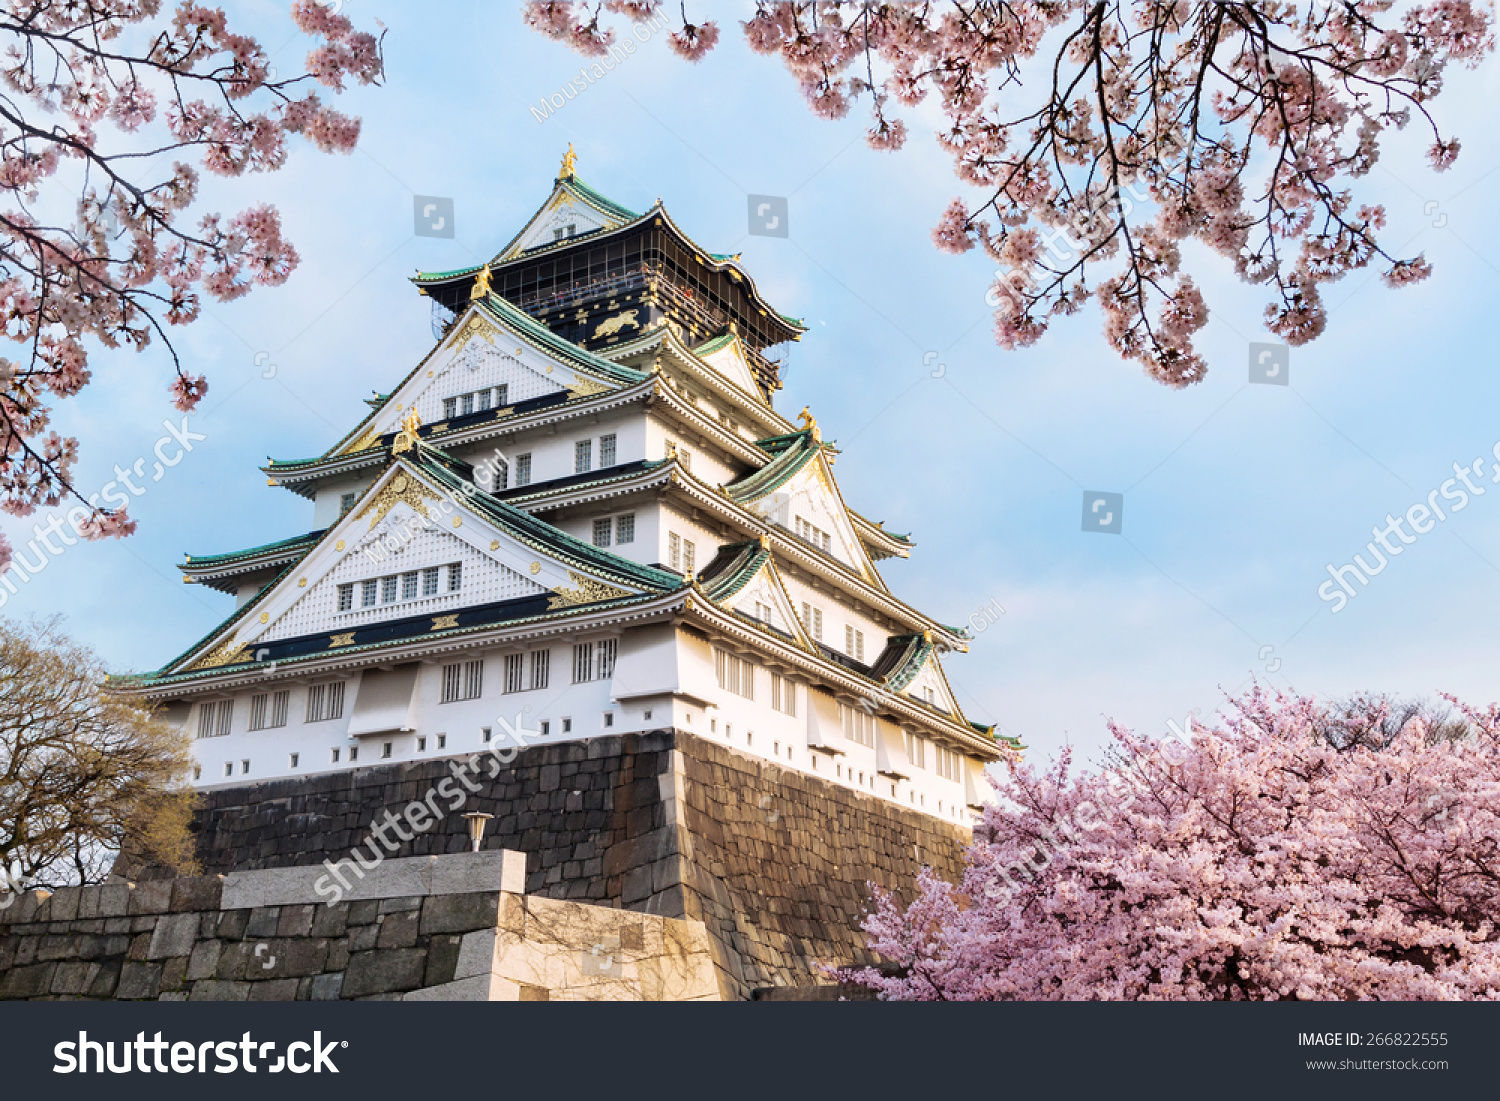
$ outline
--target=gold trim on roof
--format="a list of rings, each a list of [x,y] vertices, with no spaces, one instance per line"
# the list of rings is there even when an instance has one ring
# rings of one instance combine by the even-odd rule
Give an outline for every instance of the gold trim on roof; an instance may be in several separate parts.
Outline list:
[[[391,450],[393,455],[413,450],[419,440],[418,431],[421,425],[420,419],[414,407],[404,417],[401,424],[401,428],[393,442]]]
[[[566,607],[603,601],[633,595],[627,591],[570,570],[568,575],[576,588],[558,588],[549,601],[548,611],[554,611]]]
[[[429,491],[415,479],[403,472],[398,472],[392,480],[353,517],[356,521],[373,512],[369,526],[372,530],[389,512],[396,504],[404,502],[421,515],[430,520],[431,516],[425,504],[427,500],[438,501],[439,497]]]
[[[189,666],[189,670],[208,669],[236,663],[244,659],[248,646],[248,642],[237,642],[233,636],[210,653]]]

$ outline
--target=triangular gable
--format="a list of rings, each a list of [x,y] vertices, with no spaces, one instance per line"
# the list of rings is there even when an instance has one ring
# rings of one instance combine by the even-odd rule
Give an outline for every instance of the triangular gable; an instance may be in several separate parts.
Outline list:
[[[601,230],[616,229],[640,217],[600,196],[570,176],[558,180],[548,198],[512,241],[492,261],[500,264],[512,259],[531,249]]]
[[[325,533],[315,547],[205,642],[165,672],[176,673],[256,660],[256,650],[285,639],[324,634],[332,635],[331,649],[349,642],[357,629],[381,622],[431,615],[433,631],[455,627],[457,609],[546,595],[548,611],[653,591],[607,570],[594,571],[504,522],[497,513],[509,508],[477,492],[471,500],[428,469],[402,459],[392,463],[345,516]],[[363,606],[363,582],[377,580],[377,600],[372,607]],[[438,593],[424,593],[425,570],[438,568]],[[339,610],[339,588],[353,584],[352,608]],[[396,576],[397,600],[385,601],[384,578]],[[405,575],[417,573],[415,598],[405,596]],[[459,565],[460,585],[450,592],[449,566]],[[559,532],[558,543],[577,542]],[[609,553],[585,551],[602,559]]]
[[[756,380],[745,353],[744,346],[737,333],[732,332],[699,346],[694,352],[701,360],[746,393],[755,397],[763,404],[768,404]]]
[[[965,721],[939,663],[936,651],[932,650],[903,690],[904,694],[917,701],[931,704],[961,722]]]
[[[705,593],[719,606],[736,612],[745,617],[762,623],[808,650],[814,648],[803,627],[771,555],[761,546],[751,543],[724,548],[720,554],[729,557],[728,564],[705,583]]]
[[[451,414],[444,402],[454,398],[453,416],[464,415],[464,395],[472,395],[473,411],[495,406],[502,396],[507,408],[520,402],[565,391],[579,397],[609,390],[618,384],[596,376],[536,346],[536,342],[494,309],[483,308],[475,301],[459,318],[435,349],[338,448],[339,454],[348,454],[374,447],[382,436],[398,431],[409,412],[414,409],[423,425],[441,427]]]
[[[855,530],[847,508],[833,478],[826,451],[815,445],[815,452],[784,480],[763,486],[758,497],[748,499],[735,495],[746,508],[824,550],[853,569],[873,585],[885,589],[884,585]],[[796,463],[796,456],[787,455],[775,461]],[[824,547],[823,535],[828,537]]]

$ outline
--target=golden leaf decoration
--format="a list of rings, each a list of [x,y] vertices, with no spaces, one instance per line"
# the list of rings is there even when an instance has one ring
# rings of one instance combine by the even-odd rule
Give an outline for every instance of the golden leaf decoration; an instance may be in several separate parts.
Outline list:
[[[610,600],[635,594],[570,570],[569,576],[575,588],[557,588],[549,601],[548,610],[553,611],[561,608]]]

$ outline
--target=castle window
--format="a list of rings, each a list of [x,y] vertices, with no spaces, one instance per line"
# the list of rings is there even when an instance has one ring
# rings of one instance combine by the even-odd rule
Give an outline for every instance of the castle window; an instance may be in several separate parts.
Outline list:
[[[358,746],[352,746],[349,748],[348,761],[351,763],[357,762],[358,758]]]
[[[225,762],[223,772],[224,777],[231,777],[233,774],[233,766],[232,762]]]
[[[489,410],[492,406],[493,391],[489,388],[479,391],[476,395],[476,410],[483,411]]]
[[[395,602],[397,598],[397,576],[393,575],[381,579],[382,583],[381,592],[381,603],[387,603]]]
[[[250,759],[243,759],[241,762],[241,774],[243,775],[248,774],[250,767]]]
[[[592,470],[592,439],[575,441],[575,473],[585,473]]]
[[[361,607],[371,607],[377,602],[378,582],[375,578],[362,582],[362,594]]]
[[[472,392],[461,396],[460,402],[461,410],[461,415],[468,415],[474,412],[474,400],[475,396]]]
[[[337,611],[344,612],[351,610],[353,606],[354,583],[346,583],[338,585],[337,594]]]
[[[436,595],[438,591],[439,570],[436,566],[423,570],[422,596],[429,596]]]
[[[593,643],[587,642],[573,645],[573,683],[583,683],[592,679],[593,659]]]
[[[251,697],[248,730],[257,730],[277,728],[286,726],[290,692],[284,690],[269,694],[259,694]]]
[[[796,717],[796,683],[777,674],[773,673],[771,677],[771,705],[773,709],[792,717]]]
[[[508,384],[503,384],[495,387],[495,405],[498,407],[503,407],[509,404],[508,399]]]
[[[459,590],[461,585],[461,563],[455,563],[448,566],[448,592],[455,592]]]
[[[920,736],[908,731],[905,735],[907,756],[912,766],[918,768],[925,768],[925,758],[926,740]]]
[[[693,542],[688,540],[683,540],[683,573],[687,576],[691,577],[695,572],[695,546]]]
[[[716,647],[714,651],[716,672],[719,688],[747,699],[754,699],[754,668],[753,662]]]
[[[870,748],[875,745],[875,723],[874,716],[859,708],[840,703],[839,707],[842,731],[847,739]],[[861,773],[861,784],[864,777]]]
[[[289,756],[289,769],[296,769],[299,767],[300,755],[297,753],[291,753]]]
[[[408,600],[416,598],[418,591],[418,573],[414,571],[402,575],[402,600]]]
[[[959,779],[960,759],[960,754],[952,750],[940,746],[936,748],[936,770],[942,778],[955,781]]]
[[[458,399],[454,397],[452,398],[447,398],[443,400],[443,418],[446,420],[454,418],[457,414],[457,405]]]
[[[812,638],[817,641],[821,641],[823,636],[823,617],[822,610],[804,602],[802,606],[802,615],[804,627]]]
[[[232,718],[233,700],[224,700],[199,704],[199,719],[198,738],[206,738],[224,736],[230,733]]]
[[[604,680],[613,677],[617,651],[617,639],[603,639],[596,645],[596,679]]]
[[[508,694],[522,691],[524,686],[524,654],[510,654],[505,656],[504,661],[503,692]]]
[[[516,457],[516,471],[515,486],[520,487],[528,485],[532,482],[532,456],[530,452]]]
[[[390,759],[393,755],[393,743],[389,741],[383,743],[381,755],[383,759]]]
[[[483,660],[475,660],[443,666],[442,671],[442,689],[441,702],[447,703],[479,698],[482,694]]]
[[[417,752],[425,752],[427,748],[427,740],[425,736],[418,736],[416,740],[416,748]]]
[[[539,732],[541,736],[545,737],[550,734],[550,721],[545,720],[539,723]]]
[[[846,654],[860,661],[864,660],[864,633],[846,624],[845,649]]]
[[[550,669],[550,650],[541,649],[532,651],[530,655],[530,664],[531,674],[530,687],[534,690],[548,688]]]
[[[633,542],[635,531],[635,513],[622,515],[616,518],[615,527],[615,542],[621,545]]]
[[[600,437],[599,444],[599,467],[609,467],[615,465],[616,459],[616,452],[617,436],[612,433]]]
[[[594,519],[592,527],[592,538],[594,546],[603,548],[611,545],[612,522],[610,518]]]
[[[342,717],[344,701],[344,681],[336,681],[309,686],[308,692],[305,721],[310,723],[338,719]]]
[[[572,730],[572,723],[570,717],[564,717],[562,720],[562,733],[570,733]]]
[[[358,493],[342,493],[340,500],[340,515],[341,517],[351,511],[356,503],[358,498]]]
[[[340,748],[336,747],[332,747],[330,754],[330,759],[331,763],[339,763],[340,759]]]
[[[676,533],[669,533],[668,544],[668,564],[670,569],[677,572],[681,572],[681,537]]]

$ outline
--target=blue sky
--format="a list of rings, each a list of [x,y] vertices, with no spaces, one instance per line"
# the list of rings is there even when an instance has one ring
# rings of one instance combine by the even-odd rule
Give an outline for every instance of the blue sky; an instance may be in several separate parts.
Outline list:
[[[1453,73],[1434,113],[1465,145],[1457,167],[1439,177],[1426,168],[1421,134],[1394,135],[1356,197],[1388,205],[1388,247],[1406,256],[1423,250],[1436,272],[1426,283],[1394,293],[1367,271],[1327,290],[1332,312],[1324,337],[1291,353],[1290,386],[1248,385],[1248,342],[1265,340],[1262,291],[1238,284],[1221,259],[1192,253],[1213,316],[1199,340],[1211,366],[1207,381],[1183,393],[1163,388],[1109,351],[1090,308],[1026,351],[996,348],[984,299],[991,265],[976,253],[954,258],[933,249],[928,231],[959,187],[919,113],[906,151],[876,154],[863,144],[863,115],[834,123],[813,118],[776,60],[750,55],[729,18],[720,48],[697,66],[678,61],[656,40],[542,123],[528,109],[578,73],[581,58],[526,31],[510,5],[349,0],[344,10],[361,25],[387,24],[388,84],[343,97],[365,120],[360,150],[334,158],[299,145],[284,172],[210,187],[211,209],[274,201],[304,261],[287,285],[208,309],[178,342],[188,364],[211,378],[192,453],[150,485],[131,507],[137,537],[72,547],[6,603],[4,615],[63,612],[69,630],[120,670],[154,669],[229,614],[231,599],[180,580],[181,554],[232,550],[309,530],[311,504],[265,484],[260,464],[321,453],[366,411],[361,399],[396,382],[431,345],[427,306],[406,281],[410,272],[470,265],[494,254],[544,198],[569,141],[583,179],[624,205],[643,210],[658,196],[705,249],[739,253],[770,300],[812,327],[793,351],[778,407],[790,416],[807,403],[844,451],[836,469],[851,505],[919,541],[911,561],[886,563],[886,580],[906,600],[953,624],[997,599],[1006,613],[946,666],[969,716],[998,723],[1044,758],[1070,743],[1095,756],[1107,715],[1151,731],[1193,709],[1207,714],[1252,677],[1328,697],[1365,689],[1412,695],[1448,690],[1477,703],[1500,698],[1500,484],[1419,539],[1337,615],[1316,595],[1327,565],[1348,563],[1390,514],[1403,513],[1465,464],[1500,442],[1500,382],[1491,335],[1500,284],[1500,226],[1491,197],[1500,181],[1500,135],[1485,107],[1500,91],[1500,67]],[[57,426],[85,440],[77,482],[92,491],[151,451],[171,414],[162,355],[94,352],[94,384],[58,409]],[[292,69],[304,51],[279,3],[227,6]],[[452,196],[458,232],[452,241],[412,236],[412,195]],[[790,237],[747,236],[746,194],[788,196]],[[1083,493],[1124,493],[1122,535],[1081,531]],[[31,523],[4,517],[0,526],[22,543]]]

